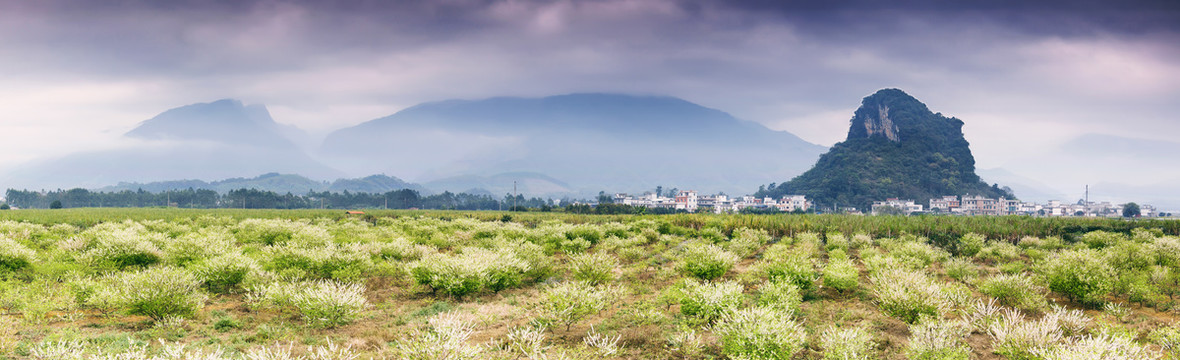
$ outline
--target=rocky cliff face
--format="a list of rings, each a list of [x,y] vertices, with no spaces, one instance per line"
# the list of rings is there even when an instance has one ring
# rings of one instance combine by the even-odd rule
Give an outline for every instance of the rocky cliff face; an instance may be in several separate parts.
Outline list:
[[[898,89],[883,89],[863,99],[861,106],[852,117],[846,141],[837,144],[827,153],[821,156],[814,167],[796,178],[779,186],[772,184],[760,191],[760,195],[779,196],[786,194],[802,194],[822,205],[837,203],[866,208],[874,201],[897,197],[926,203],[931,197],[970,194],[992,197],[1011,196],[981,181],[975,173],[975,162],[962,132],[963,121],[933,113],[921,102]]]
[[[896,142],[900,141],[897,134],[898,128],[889,117],[889,107],[885,105],[878,105],[878,112],[876,117],[871,116],[867,116],[862,119],[864,125],[868,136],[879,135],[883,136],[891,141]]]

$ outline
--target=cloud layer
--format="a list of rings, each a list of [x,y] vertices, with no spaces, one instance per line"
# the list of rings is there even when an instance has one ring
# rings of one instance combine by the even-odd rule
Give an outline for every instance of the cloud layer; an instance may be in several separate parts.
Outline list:
[[[386,115],[423,101],[498,96],[536,96],[589,91],[674,95],[826,145],[842,140],[859,99],[882,87],[900,87],[942,113],[962,118],[980,167],[998,167],[1069,190],[1089,182],[1120,180],[1109,172],[1077,170],[1059,155],[1073,138],[1090,133],[1159,140],[1180,132],[1180,28],[1180,7],[1174,3],[1120,2],[1116,8],[1100,1],[1064,2],[985,1],[956,2],[643,0],[523,1],[464,0],[371,2],[303,1],[0,1],[0,94],[3,132],[11,135],[0,147],[0,168],[39,158],[112,145],[118,135],[166,108],[229,97],[268,105],[276,120],[321,133]],[[1180,178],[1180,163],[1165,160],[1160,169],[1139,169],[1139,177]]]

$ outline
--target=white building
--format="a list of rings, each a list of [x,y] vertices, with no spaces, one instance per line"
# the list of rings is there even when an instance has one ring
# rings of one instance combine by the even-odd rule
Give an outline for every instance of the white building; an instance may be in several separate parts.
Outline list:
[[[871,211],[873,215],[878,215],[884,208],[889,207],[899,209],[905,214],[909,214],[923,211],[923,206],[915,203],[913,200],[902,200],[895,198],[891,198],[884,201],[875,201],[872,205],[872,209]]]

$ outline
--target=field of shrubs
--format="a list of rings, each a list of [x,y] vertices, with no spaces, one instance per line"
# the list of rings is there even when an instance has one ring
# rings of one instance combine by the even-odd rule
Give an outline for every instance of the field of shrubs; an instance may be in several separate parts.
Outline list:
[[[331,212],[137,210],[118,214],[92,210],[24,212],[0,219],[0,359],[726,359],[1180,359],[1180,239],[1175,222],[1037,220],[1029,218],[923,218],[723,215],[611,216],[489,212],[379,212],[355,218]]]

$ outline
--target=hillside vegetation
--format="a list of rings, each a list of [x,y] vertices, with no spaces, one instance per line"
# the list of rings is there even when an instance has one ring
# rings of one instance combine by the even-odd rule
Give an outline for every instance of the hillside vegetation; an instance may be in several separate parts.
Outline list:
[[[898,89],[883,89],[863,99],[862,104],[854,114],[846,140],[836,144],[816,162],[814,167],[788,182],[761,188],[757,195],[777,197],[788,194],[801,194],[823,206],[831,207],[835,203],[867,210],[872,202],[893,198],[912,199],[923,205],[931,198],[947,195],[980,195],[991,198],[1014,197],[1011,193],[983,182],[975,172],[975,161],[962,131],[963,121],[932,112],[921,102]]]

